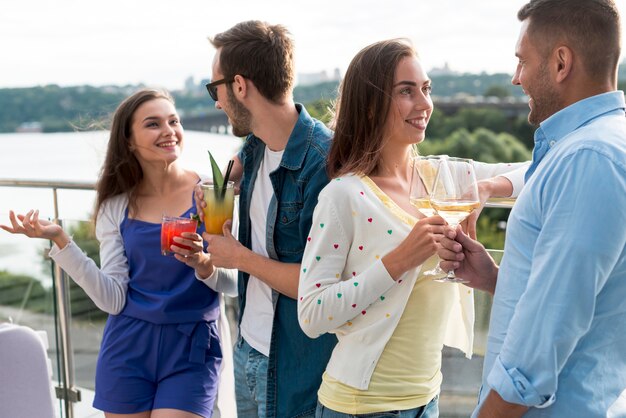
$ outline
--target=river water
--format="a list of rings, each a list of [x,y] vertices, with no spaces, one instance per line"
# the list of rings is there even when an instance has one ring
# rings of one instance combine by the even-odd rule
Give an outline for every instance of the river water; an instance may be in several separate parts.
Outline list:
[[[104,158],[108,137],[108,131],[96,131],[92,132],[0,134],[0,179],[54,180],[96,182]],[[207,151],[209,149],[220,166],[224,167],[229,159],[237,152],[242,141],[234,136],[193,131],[185,131],[185,141],[181,161],[184,166],[206,175],[211,175],[210,163]],[[48,242],[9,234],[0,229],[0,269],[27,274],[39,278],[45,286],[50,284],[49,269],[41,263],[41,252]],[[11,209],[19,213],[24,213],[31,209],[39,209],[41,218],[54,218],[53,195],[51,189],[36,189],[0,187],[0,224],[8,224],[8,214]],[[91,191],[60,190],[58,194],[59,218],[66,220],[86,220],[90,217],[96,193]]]

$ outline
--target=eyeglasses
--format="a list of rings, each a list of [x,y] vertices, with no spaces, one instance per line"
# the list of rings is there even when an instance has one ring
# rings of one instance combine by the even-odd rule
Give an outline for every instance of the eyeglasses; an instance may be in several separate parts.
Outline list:
[[[217,86],[221,84],[225,84],[234,82],[234,77],[231,78],[225,78],[211,82],[207,84],[206,83],[206,88],[210,96],[214,101],[218,101]]]

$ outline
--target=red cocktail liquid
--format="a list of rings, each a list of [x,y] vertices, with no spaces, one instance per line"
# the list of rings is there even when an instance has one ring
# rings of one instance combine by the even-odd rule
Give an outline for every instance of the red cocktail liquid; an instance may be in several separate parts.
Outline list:
[[[173,244],[184,249],[191,249],[190,247],[174,242],[173,238],[177,236],[180,237],[183,232],[196,232],[197,226],[197,221],[193,219],[172,217],[163,217],[161,233],[161,255],[169,255],[173,254],[170,248]]]

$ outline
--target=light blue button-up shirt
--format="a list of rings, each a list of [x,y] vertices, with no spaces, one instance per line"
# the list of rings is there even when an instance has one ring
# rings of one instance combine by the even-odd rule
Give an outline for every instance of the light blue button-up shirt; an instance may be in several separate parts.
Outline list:
[[[510,214],[504,251],[493,303],[480,399],[481,404],[491,389],[497,391],[504,400],[531,407],[525,417],[626,417],[626,124],[624,94],[620,91],[602,94],[578,102],[558,112],[543,122],[536,132],[533,161],[526,175],[527,182]]]

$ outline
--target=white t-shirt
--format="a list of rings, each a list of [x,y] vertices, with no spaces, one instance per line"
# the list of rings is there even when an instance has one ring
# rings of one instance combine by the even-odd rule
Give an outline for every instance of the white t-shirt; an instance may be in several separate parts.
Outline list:
[[[241,325],[241,334],[250,346],[266,356],[269,356],[274,311],[272,300],[272,288],[256,277],[251,275],[247,285],[246,302]],[[279,166],[284,150],[278,151],[272,151],[266,146],[263,160],[259,167],[252,194],[250,205],[251,243],[252,251],[264,257],[268,257],[266,246],[266,227],[269,204],[274,193],[269,175]]]

